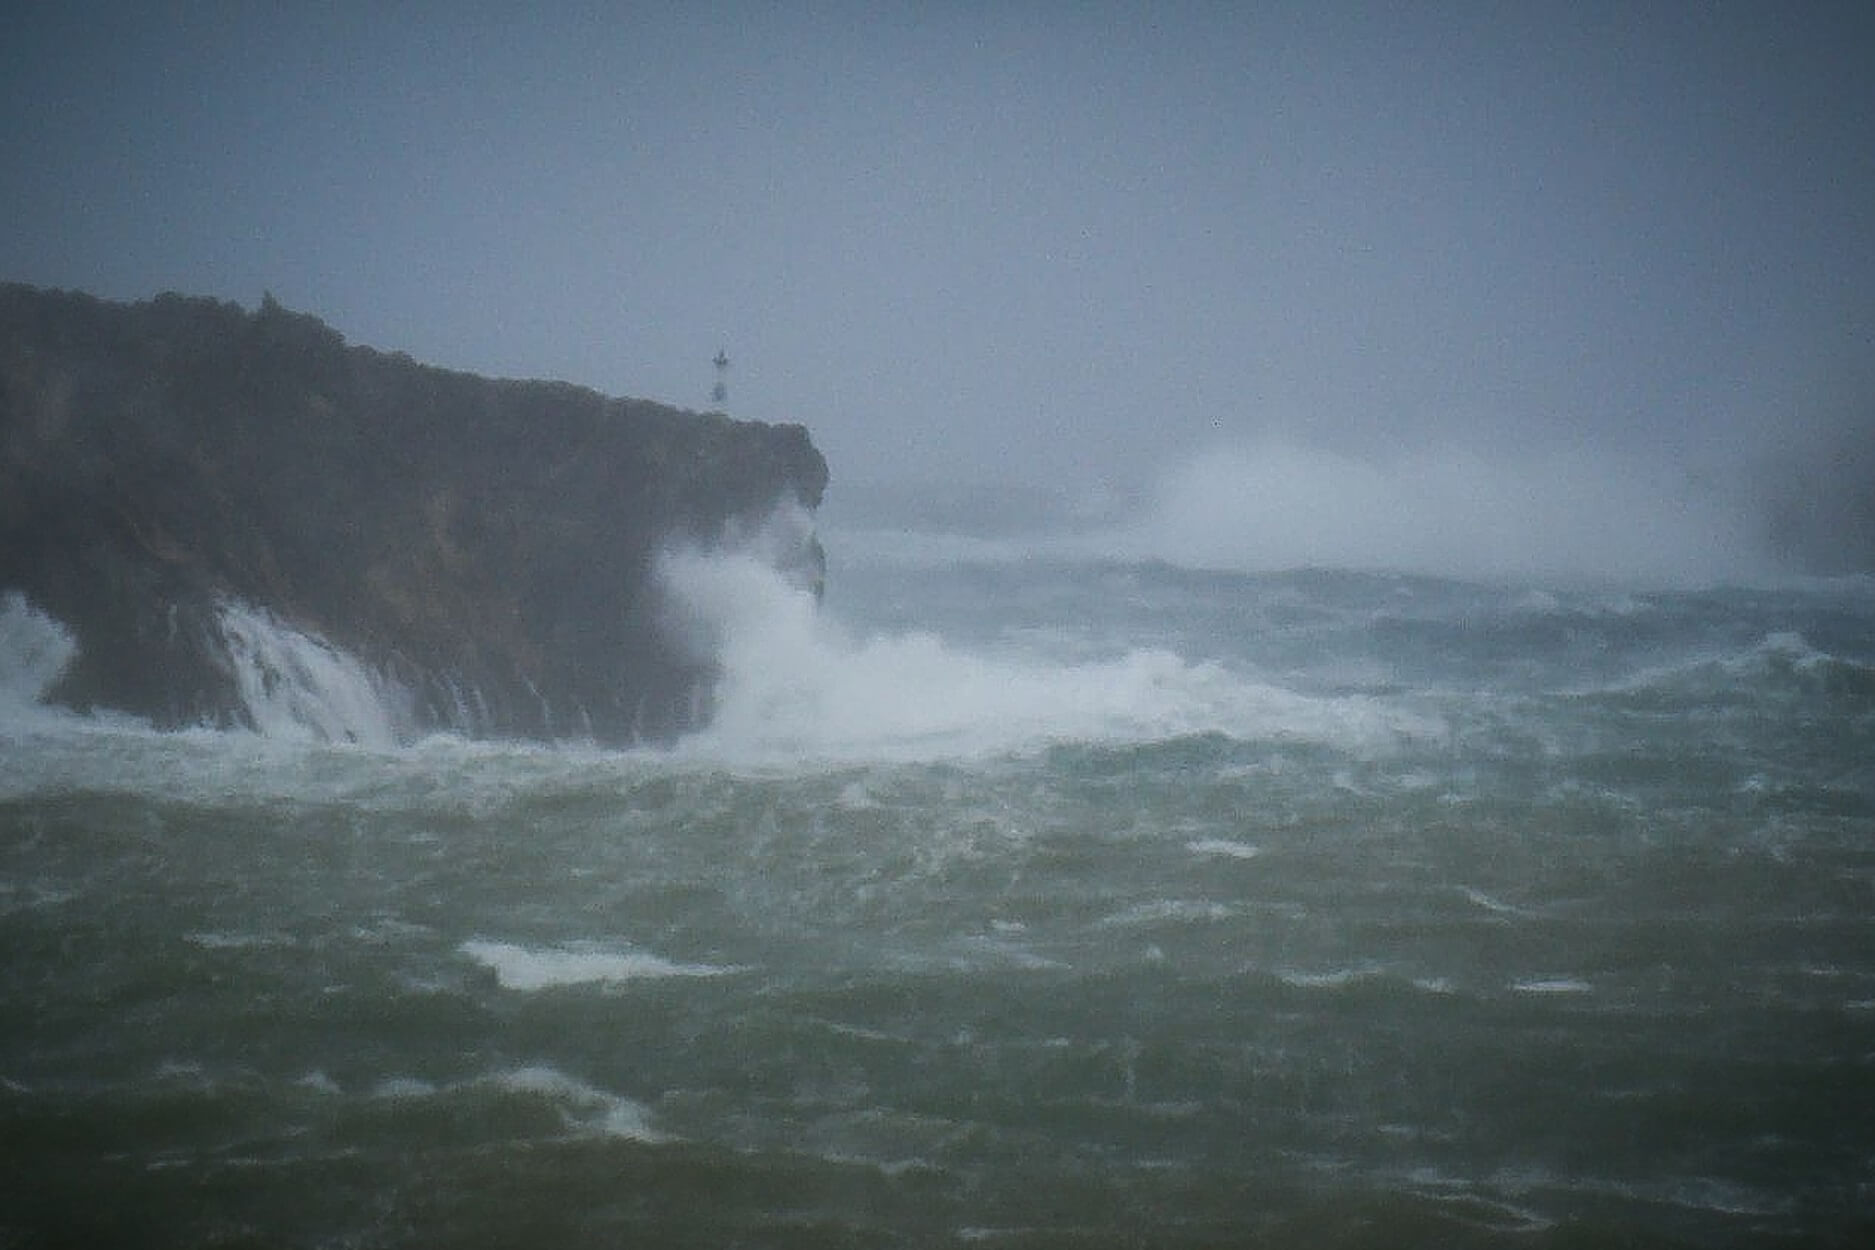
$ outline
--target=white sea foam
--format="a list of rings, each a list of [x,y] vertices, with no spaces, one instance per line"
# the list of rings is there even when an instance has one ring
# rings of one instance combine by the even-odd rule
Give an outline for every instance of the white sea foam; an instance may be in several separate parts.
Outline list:
[[[60,622],[35,607],[21,592],[10,591],[0,595],[0,713],[15,712],[36,704],[77,654],[76,642]]]
[[[1160,899],[1139,903],[1099,920],[1100,927],[1134,927],[1173,923],[1213,923],[1234,919],[1239,913],[1239,909],[1229,904],[1197,899]]]
[[[321,1069],[312,1069],[292,1083],[296,1086],[319,1095],[337,1095],[343,1093],[342,1088],[331,1076]]]
[[[1294,988],[1309,989],[1336,989],[1375,979],[1383,975],[1380,969],[1370,966],[1330,969],[1323,972],[1281,971],[1277,973],[1278,980]]]
[[[953,969],[1012,969],[1038,971],[1055,971],[1068,969],[1069,965],[1059,960],[1035,952],[1017,938],[1017,931],[999,929],[989,934],[968,935],[955,940],[957,955],[949,962]]]
[[[680,977],[713,977],[745,971],[738,967],[674,962],[652,954],[587,944],[542,948],[495,941],[473,940],[461,944],[462,952],[495,972],[498,984],[504,989],[525,992],[585,984],[620,984],[628,981]]]
[[[407,693],[341,649],[315,635],[291,627],[264,610],[229,599],[219,606],[218,623],[243,703],[258,732],[270,737],[323,742],[352,743],[378,748],[391,748],[402,738],[413,719]]]
[[[292,939],[284,934],[274,933],[237,933],[214,931],[199,931],[184,935],[184,941],[203,949],[212,950],[239,950],[278,947],[292,944]]]
[[[633,1100],[597,1088],[549,1066],[538,1065],[526,1067],[492,1077],[491,1083],[507,1092],[543,1097],[559,1105],[570,1127],[596,1132],[603,1135],[649,1143],[668,1141],[667,1136],[652,1128],[649,1109]]]
[[[1063,740],[1150,741],[1209,732],[1244,738],[1320,741],[1363,751],[1384,750],[1405,737],[1436,737],[1443,727],[1381,700],[1358,695],[1314,697],[1283,689],[1220,663],[1188,660],[1165,648],[1139,647],[1101,658],[1061,654],[1035,638],[997,648],[961,648],[923,630],[856,638],[801,590],[753,555],[681,551],[666,554],[660,574],[672,602],[672,628],[698,655],[717,659],[724,672],[711,729],[684,746],[696,754],[790,761],[806,758],[931,758],[994,754]]]
[[[836,800],[836,804],[841,808],[853,811],[874,810],[882,806],[864,783],[859,781],[852,781],[843,786]]]
[[[1543,995],[1570,995],[1591,993],[1594,989],[1591,983],[1576,977],[1560,976],[1522,979],[1513,982],[1510,987],[1514,992]]]
[[[1499,900],[1484,892],[1473,887],[1461,885],[1457,887],[1466,899],[1484,910],[1501,915],[1523,915],[1527,914],[1523,909]]]
[[[1574,693],[1627,695],[1670,694],[1695,695],[1740,691],[1756,683],[1783,678],[1828,685],[1833,673],[1860,686],[1875,678],[1869,666],[1815,647],[1800,632],[1776,630],[1747,645],[1691,650],[1664,663],[1641,667],[1613,681],[1578,688]]]
[[[639,1102],[607,1091],[573,1077],[552,1066],[542,1064],[501,1071],[443,1085],[418,1077],[398,1076],[381,1079],[370,1091],[375,1098],[404,1101],[423,1100],[494,1090],[503,1095],[541,1099],[555,1107],[567,1129],[580,1134],[593,1134],[655,1144],[671,1140],[652,1126],[650,1110]],[[339,1087],[324,1073],[315,1070],[297,1083],[316,1092],[339,1093]]]
[[[1260,848],[1254,845],[1234,840],[1218,838],[1204,838],[1187,842],[1187,849],[1196,855],[1237,859],[1250,859],[1260,854]]]

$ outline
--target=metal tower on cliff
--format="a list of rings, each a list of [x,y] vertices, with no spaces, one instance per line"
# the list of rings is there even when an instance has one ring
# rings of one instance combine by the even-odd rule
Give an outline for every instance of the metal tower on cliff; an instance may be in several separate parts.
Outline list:
[[[711,400],[719,410],[725,408],[728,396],[727,377],[730,362],[725,349],[720,349],[713,361],[716,372],[716,381],[711,392]]]

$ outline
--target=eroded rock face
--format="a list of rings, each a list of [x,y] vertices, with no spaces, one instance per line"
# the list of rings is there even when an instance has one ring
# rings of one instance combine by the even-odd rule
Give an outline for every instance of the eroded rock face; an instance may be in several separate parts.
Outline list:
[[[708,546],[756,530],[777,506],[817,507],[828,471],[802,426],[741,422],[558,384],[484,379],[349,345],[325,324],[267,301],[256,314],[216,301],[168,295],[134,306],[19,286],[0,286],[0,592],[16,590],[71,631],[78,652],[45,696],[66,706],[125,710],[162,726],[252,723],[230,612],[257,611],[268,624],[341,652],[403,697],[402,733],[439,728],[485,735],[592,737],[605,742],[668,739],[706,719],[713,666],[664,634],[652,566],[669,542]],[[810,527],[775,559],[805,582],[817,582],[824,565]]]

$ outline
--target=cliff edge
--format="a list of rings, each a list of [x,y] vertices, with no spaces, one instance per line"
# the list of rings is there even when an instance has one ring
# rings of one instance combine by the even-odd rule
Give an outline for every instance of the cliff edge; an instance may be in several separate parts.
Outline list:
[[[796,577],[817,587],[824,563],[805,515],[820,503],[828,469],[803,427],[734,421],[556,383],[485,379],[353,345],[311,315],[170,295],[127,306],[77,294],[0,285],[0,592],[59,622],[76,649],[42,699],[81,710],[117,708],[162,727],[259,725],[258,707],[293,689],[319,687],[322,667],[373,687],[401,737],[439,729],[476,735],[591,738],[608,743],[666,740],[707,722],[715,667],[666,630],[654,566],[671,542],[709,546],[757,531],[780,507],[794,522],[772,553]],[[354,736],[337,717],[325,736]]]

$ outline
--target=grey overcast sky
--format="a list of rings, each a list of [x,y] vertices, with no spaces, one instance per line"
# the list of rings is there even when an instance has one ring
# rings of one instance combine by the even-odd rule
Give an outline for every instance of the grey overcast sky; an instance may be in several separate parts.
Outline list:
[[[264,290],[360,342],[478,373],[567,379],[606,391],[707,408],[716,349],[730,351],[732,413],[808,424],[840,479],[967,477],[1127,490],[1195,450],[1272,438],[1334,454],[1612,455],[1698,474],[1726,472],[1875,395],[1875,4],[1857,3],[945,4],[12,3],[0,50],[0,278],[134,299],[170,289],[257,304]]]

